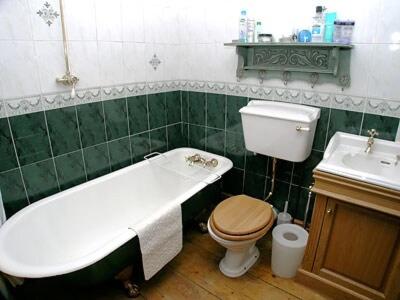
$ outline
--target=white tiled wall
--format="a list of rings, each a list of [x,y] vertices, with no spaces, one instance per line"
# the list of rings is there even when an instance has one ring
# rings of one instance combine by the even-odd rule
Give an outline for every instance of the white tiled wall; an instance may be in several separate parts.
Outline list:
[[[64,0],[72,70],[80,79],[78,88],[105,86],[135,82],[180,79],[236,83],[235,71],[237,60],[234,48],[222,44],[237,38],[238,15],[242,8],[247,8],[250,16],[263,22],[264,31],[273,33],[277,37],[291,33],[293,28],[309,28],[316,4],[324,5],[338,13],[339,18],[351,18],[356,21],[351,66],[352,86],[343,92],[334,84],[320,84],[315,87],[315,91],[391,100],[400,102],[399,74],[400,66],[400,0],[371,0],[365,1],[331,0],[318,1],[312,0],[281,0],[271,1],[249,0],[201,0]],[[36,13],[44,4],[46,0],[0,0],[0,98],[5,99],[64,91],[64,87],[55,83],[55,78],[65,72],[63,56],[60,17],[49,27]],[[290,82],[288,88],[310,90],[309,84],[304,82]],[[273,79],[263,82],[264,86],[284,87],[280,79]],[[148,63],[155,53],[162,62],[156,70]],[[246,78],[243,83],[259,84],[257,78]],[[58,0],[47,0],[58,12],[59,6]]]
[[[234,72],[236,64],[235,50],[222,44],[237,38],[239,13],[241,9],[246,8],[251,18],[262,21],[265,32],[272,33],[278,38],[284,35],[289,35],[293,29],[310,29],[313,13],[316,5],[324,5],[329,9],[337,12],[339,19],[354,19],[356,23],[354,34],[354,47],[351,60],[351,86],[343,92],[351,95],[400,101],[400,90],[399,86],[400,72],[400,0],[373,0],[363,1],[331,0],[313,1],[308,0],[296,1],[291,0],[265,1],[250,0],[246,1],[238,1],[206,0],[200,1],[188,0],[182,2],[179,11],[182,47],[187,50],[185,59],[188,63],[183,65],[185,78],[201,80],[231,81],[235,83]],[[320,84],[315,87],[315,91],[338,93],[343,93],[338,86],[331,84]],[[293,82],[287,87],[310,90],[309,83]],[[281,80],[268,80],[263,83],[267,86],[283,87]],[[244,79],[244,82],[258,84],[257,78]],[[187,64],[191,67],[186,69]]]

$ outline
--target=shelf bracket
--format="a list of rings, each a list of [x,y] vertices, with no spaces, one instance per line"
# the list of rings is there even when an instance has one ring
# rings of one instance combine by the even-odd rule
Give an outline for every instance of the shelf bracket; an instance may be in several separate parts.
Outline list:
[[[284,71],[282,74],[282,79],[285,86],[287,85],[288,81],[290,81],[291,77],[291,72],[287,71]]]
[[[260,84],[262,84],[265,78],[266,71],[264,70],[260,70],[259,72],[258,70],[259,80]]]
[[[311,73],[310,77],[311,87],[312,88],[314,88],[315,84],[318,82],[319,78],[319,74],[317,73]]]

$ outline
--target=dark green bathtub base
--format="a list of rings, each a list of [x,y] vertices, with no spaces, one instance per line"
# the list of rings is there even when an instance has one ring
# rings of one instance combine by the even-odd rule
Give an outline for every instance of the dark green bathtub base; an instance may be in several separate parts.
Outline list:
[[[138,236],[135,237],[98,262],[83,269],[68,274],[46,278],[34,279],[26,279],[23,285],[15,289],[16,299],[72,299],[76,299],[81,292],[90,289],[94,289],[101,284],[108,282],[115,281],[114,277],[122,270],[129,265],[134,265],[134,272],[133,281],[140,284],[144,281],[143,267]],[[196,226],[199,221],[206,221],[209,212],[211,212],[212,208],[221,201],[221,184],[220,181],[208,186],[186,201],[182,205],[182,220],[184,231],[191,227]],[[61,292],[63,296],[56,296]]]

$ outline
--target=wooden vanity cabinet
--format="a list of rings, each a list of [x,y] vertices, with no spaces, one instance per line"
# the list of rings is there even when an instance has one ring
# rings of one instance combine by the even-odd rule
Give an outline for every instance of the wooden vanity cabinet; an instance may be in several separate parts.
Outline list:
[[[297,274],[297,280],[336,299],[387,299],[400,300],[400,192],[318,171],[314,171],[315,184],[313,190],[316,195],[308,243],[302,265]]]

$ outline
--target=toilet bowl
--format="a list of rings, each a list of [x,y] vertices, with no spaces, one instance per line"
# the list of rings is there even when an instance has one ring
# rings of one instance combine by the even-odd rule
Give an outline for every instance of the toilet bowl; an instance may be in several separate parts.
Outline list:
[[[219,266],[222,273],[229,277],[238,277],[246,273],[257,260],[260,254],[255,242],[261,238],[266,234],[273,224],[274,220],[274,215],[271,207],[267,202],[244,195],[237,195],[229,198],[221,202],[213,211],[208,221],[208,229],[211,237],[222,246],[227,249],[224,258],[220,261]]]

